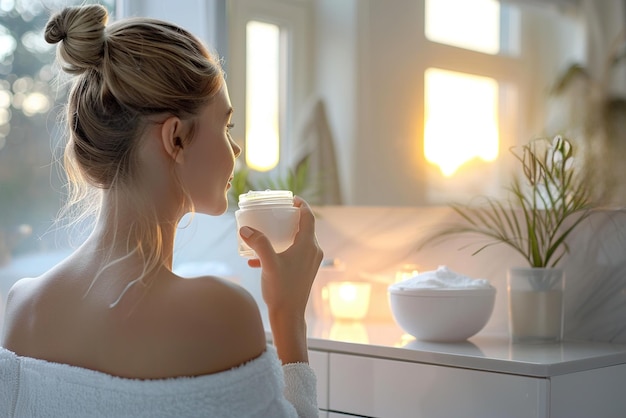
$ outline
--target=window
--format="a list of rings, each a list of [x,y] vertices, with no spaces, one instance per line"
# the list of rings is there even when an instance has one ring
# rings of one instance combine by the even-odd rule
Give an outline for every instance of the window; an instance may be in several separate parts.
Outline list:
[[[57,123],[58,115],[63,109],[67,93],[66,86],[54,81],[59,69],[52,65],[56,46],[47,44],[43,36],[43,29],[49,17],[49,8],[55,10],[71,5],[94,2],[79,0],[58,1],[0,1],[0,269],[16,257],[33,252],[51,251],[68,244],[66,240],[53,230],[52,221],[56,216],[61,204],[60,195],[64,181],[58,174],[56,163],[52,161],[59,156],[58,149],[64,137]],[[106,6],[114,17],[115,0],[97,2]],[[0,296],[6,293],[7,289],[0,272]]]
[[[499,147],[498,120],[498,83],[492,78],[470,75],[462,73],[430,68],[425,73],[425,110],[424,149],[426,161],[439,166],[443,175],[450,178],[459,167],[475,158],[479,158],[484,161],[494,161],[498,155]]]
[[[231,100],[235,109],[233,137],[243,148],[243,157],[238,162],[245,162],[252,180],[278,179],[289,170],[289,160],[295,128],[295,117],[308,97],[306,88],[309,84],[310,60],[311,49],[308,45],[308,29],[311,24],[310,2],[274,0],[228,0],[228,56],[225,63]]]
[[[429,201],[436,203],[466,197],[462,191],[466,191],[467,197],[485,194],[500,193],[499,180],[501,167],[508,156],[501,156],[500,151],[514,145],[514,125],[505,121],[512,119],[518,108],[516,103],[506,99],[514,95],[519,81],[515,67],[518,60],[519,42],[519,14],[517,8],[492,0],[425,0],[425,10],[424,35],[433,53],[425,64],[424,77],[424,112],[423,151],[426,162],[437,168],[437,172],[429,170]]]
[[[490,54],[496,54],[500,52],[500,3],[495,0],[426,0],[426,7],[425,36],[432,41]]]
[[[245,155],[246,165],[251,169],[261,171],[267,171],[277,166],[279,160],[280,132],[279,108],[280,102],[280,29],[277,25],[253,20],[247,23],[246,28],[246,94]]]

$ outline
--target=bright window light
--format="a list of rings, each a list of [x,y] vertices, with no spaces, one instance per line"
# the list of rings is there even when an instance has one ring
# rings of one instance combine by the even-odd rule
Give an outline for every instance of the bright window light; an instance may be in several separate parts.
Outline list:
[[[493,161],[497,158],[499,150],[498,103],[498,83],[491,78],[430,68],[425,71],[425,116],[424,147],[425,157],[427,161],[438,166],[444,176],[450,177],[464,164],[476,158],[486,161]]]
[[[269,171],[278,164],[279,156],[279,70],[280,30],[277,25],[256,21],[251,21],[247,23],[246,86],[246,133],[245,158],[247,166],[252,169],[260,171]]]
[[[425,36],[431,41],[490,54],[498,54],[500,50],[500,3],[496,0],[426,0]]]

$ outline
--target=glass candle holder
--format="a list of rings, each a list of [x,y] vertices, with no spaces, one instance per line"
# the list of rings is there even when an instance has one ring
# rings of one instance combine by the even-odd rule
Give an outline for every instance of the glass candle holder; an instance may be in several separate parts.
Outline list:
[[[332,317],[338,319],[350,319],[357,320],[365,317],[368,311],[371,291],[371,283],[348,281],[341,282],[334,282],[328,283],[328,295],[330,310]]]

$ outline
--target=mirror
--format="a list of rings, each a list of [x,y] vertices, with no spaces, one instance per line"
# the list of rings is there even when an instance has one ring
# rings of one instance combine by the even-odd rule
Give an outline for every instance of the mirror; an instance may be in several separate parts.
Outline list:
[[[591,101],[590,91],[603,82],[601,78],[606,68],[602,68],[621,23],[608,24],[603,16],[615,14],[615,2],[584,2],[593,4],[578,5],[574,2],[557,2],[568,7],[555,7],[548,3],[502,2],[500,12],[500,42],[509,44],[509,50],[502,54],[488,54],[431,41],[425,35],[425,1],[405,0],[383,1],[312,1],[312,50],[314,54],[312,94],[323,99],[335,144],[343,203],[351,205],[388,206],[416,206],[445,204],[451,201],[467,200],[482,194],[497,195],[502,193],[514,170],[508,149],[537,137],[561,133],[574,136],[589,153],[589,137],[599,134],[585,131],[591,122],[585,115],[599,103]],[[439,167],[429,162],[424,150],[424,128],[429,122],[424,115],[430,113],[424,99],[430,90],[423,74],[433,68],[495,80],[497,109],[496,130],[500,140],[496,158],[491,162],[475,158],[461,165],[452,176],[445,176]],[[442,125],[467,124],[449,132],[460,132],[460,144],[449,146],[444,154],[457,158],[460,145],[473,140],[473,125],[450,116]],[[462,100],[469,90],[447,90],[439,100],[452,111],[455,103]],[[603,22],[604,37],[593,42],[604,47],[590,50],[591,37],[588,31],[599,21]],[[580,64],[590,75],[589,79],[562,77],[573,64]],[[470,95],[468,111],[481,97]],[[458,12],[453,8],[448,10],[451,23]],[[553,89],[560,79],[563,89]],[[605,140],[607,152],[614,145]]]

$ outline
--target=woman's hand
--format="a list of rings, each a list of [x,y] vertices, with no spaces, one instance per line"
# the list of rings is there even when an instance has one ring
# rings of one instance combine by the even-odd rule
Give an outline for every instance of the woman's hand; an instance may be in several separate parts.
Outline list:
[[[252,267],[262,267],[261,283],[263,297],[270,312],[283,312],[291,314],[303,315],[312,285],[323,257],[323,253],[318,244],[315,234],[315,218],[308,204],[302,199],[296,196],[293,204],[300,209],[299,229],[295,237],[294,242],[286,251],[277,254],[266,236],[261,232],[248,227],[242,227],[240,231],[242,238],[255,252],[258,258],[249,260],[248,264]]]
[[[302,198],[294,197],[294,205],[300,208],[299,230],[296,235],[293,243],[286,251],[277,254],[266,236],[259,231],[244,226],[240,230],[241,237],[257,254],[258,258],[249,260],[248,264],[252,267],[262,267],[261,279],[262,295],[268,307],[270,323],[272,330],[272,337],[280,358],[284,364],[308,361],[306,334],[306,326],[304,315],[311,288],[324,254],[318,245],[315,233],[315,218],[308,204]]]

